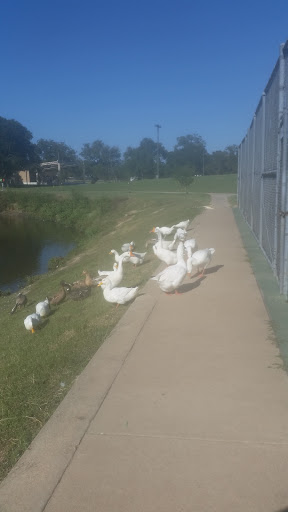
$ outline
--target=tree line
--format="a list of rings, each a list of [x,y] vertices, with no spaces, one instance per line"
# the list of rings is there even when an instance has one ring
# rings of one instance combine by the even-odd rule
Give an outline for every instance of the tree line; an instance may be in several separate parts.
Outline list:
[[[99,140],[83,144],[80,154],[63,142],[57,142],[53,140],[41,139],[36,143],[32,143],[33,135],[29,130],[16,120],[10,120],[0,117],[0,178],[4,180],[11,185],[17,185],[18,171],[27,170],[36,175],[39,182],[45,181],[45,167],[41,166],[44,162],[59,162],[59,171],[57,175],[58,182],[64,183],[69,176],[78,179],[88,179],[95,183],[99,180],[117,180],[146,179],[158,177],[181,177],[183,182],[196,175],[224,174],[237,173],[237,145],[228,146],[223,150],[208,153],[204,139],[196,133],[178,137],[175,145],[172,151],[166,150],[162,143],[158,143],[150,138],[143,138],[138,147],[127,147],[123,155],[117,146],[110,146]]]

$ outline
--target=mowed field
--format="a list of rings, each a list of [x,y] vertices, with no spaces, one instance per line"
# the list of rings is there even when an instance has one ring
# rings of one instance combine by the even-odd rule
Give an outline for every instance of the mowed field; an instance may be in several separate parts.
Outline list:
[[[125,312],[130,304],[117,308],[104,300],[102,290],[98,287],[93,287],[91,296],[82,301],[73,301],[68,298],[60,305],[52,308],[51,314],[33,335],[24,329],[24,318],[35,311],[35,305],[47,296],[52,296],[60,289],[60,281],[72,282],[83,278],[82,271],[86,270],[93,276],[97,276],[98,269],[111,270],[115,259],[108,253],[114,248],[121,254],[121,244],[134,240],[137,252],[147,252],[143,265],[135,268],[129,263],[125,264],[122,286],[136,286],[143,287],[159,265],[150,245],[146,248],[146,242],[152,238],[150,231],[155,226],[170,226],[183,220],[192,219],[201,212],[204,206],[210,203],[210,192],[234,195],[236,190],[237,175],[197,177],[186,194],[174,180],[146,180],[129,183],[97,183],[93,185],[78,185],[76,191],[91,198],[106,195],[117,198],[111,211],[105,214],[102,232],[79,241],[77,249],[72,252],[65,266],[42,276],[23,290],[28,299],[27,307],[10,316],[10,312],[15,302],[16,294],[0,297],[0,328],[1,332],[0,349],[0,478],[4,478],[61,401],[75,380]],[[52,194],[67,194],[71,186],[44,188]],[[18,192],[33,194],[41,193],[42,188]],[[193,232],[189,232],[189,237],[193,237]]]

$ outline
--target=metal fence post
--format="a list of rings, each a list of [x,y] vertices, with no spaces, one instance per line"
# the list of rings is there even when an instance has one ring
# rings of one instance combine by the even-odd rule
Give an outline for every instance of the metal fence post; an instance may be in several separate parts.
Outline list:
[[[274,230],[274,246],[272,267],[278,279],[281,292],[282,288],[280,270],[277,276],[277,256],[280,257],[279,268],[281,269],[282,264],[283,252],[282,248],[283,240],[278,240],[279,233],[278,232],[278,226],[281,219],[279,215],[279,211],[282,207],[281,200],[282,196],[281,189],[282,184],[281,173],[281,162],[282,158],[281,149],[281,137],[283,121],[284,99],[284,89],[285,67],[283,52],[284,44],[280,44],[279,63],[279,87],[278,92],[279,96],[278,111],[278,121],[277,140],[276,183],[275,211]],[[277,254],[278,250],[280,254],[278,256]]]
[[[282,201],[281,205],[281,209],[283,213],[280,218],[281,220],[281,235],[283,250],[281,256],[282,256],[281,269],[281,286],[280,290],[285,296],[287,301],[288,295],[288,224],[286,212],[288,211],[288,193],[287,170],[287,140],[288,136],[287,132],[288,128],[287,110],[288,92],[288,85],[287,81],[288,75],[288,45],[287,43],[283,46],[282,51],[284,64],[283,75],[284,75],[283,82],[283,111],[282,120],[283,118],[282,127],[281,152],[282,192],[281,197]]]
[[[250,202],[251,214],[250,212],[251,218],[251,226],[253,233],[254,231],[254,207],[253,203],[254,193],[254,188],[255,168],[255,135],[256,115],[254,115],[252,126],[253,131],[252,144],[252,155],[251,174],[252,172],[251,181],[251,198]]]
[[[262,135],[261,154],[261,175],[260,198],[260,210],[259,214],[260,219],[259,226],[259,243],[262,250],[263,248],[263,204],[264,192],[263,187],[264,189],[263,178],[264,169],[265,149],[265,121],[266,99],[266,95],[264,92],[262,95],[262,107],[263,111],[262,118],[262,132],[261,137]]]

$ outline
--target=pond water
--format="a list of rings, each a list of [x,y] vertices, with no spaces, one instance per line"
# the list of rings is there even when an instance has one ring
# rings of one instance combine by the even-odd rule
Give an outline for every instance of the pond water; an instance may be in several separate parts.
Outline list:
[[[0,216],[0,291],[9,291],[14,292],[26,283],[25,277],[29,276],[46,273],[48,269],[48,261],[53,257],[61,256],[62,257],[66,256],[76,245],[75,236],[72,232],[51,222],[41,222],[29,219],[21,216],[13,217]]]

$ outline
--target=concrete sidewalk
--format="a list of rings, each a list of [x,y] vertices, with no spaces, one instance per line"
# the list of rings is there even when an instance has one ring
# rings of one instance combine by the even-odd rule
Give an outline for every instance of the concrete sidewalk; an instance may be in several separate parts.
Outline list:
[[[288,378],[282,367],[267,314],[230,208],[225,195],[214,195],[213,210],[207,210],[192,222],[190,234],[197,239],[199,247],[215,247],[216,253],[205,278],[186,279],[182,287],[182,296],[168,296],[160,291],[156,282],[150,280],[144,290],[145,294],[136,299],[113,332],[96,354],[56,412],[0,487],[0,512],[207,512],[274,512],[288,505]]]

